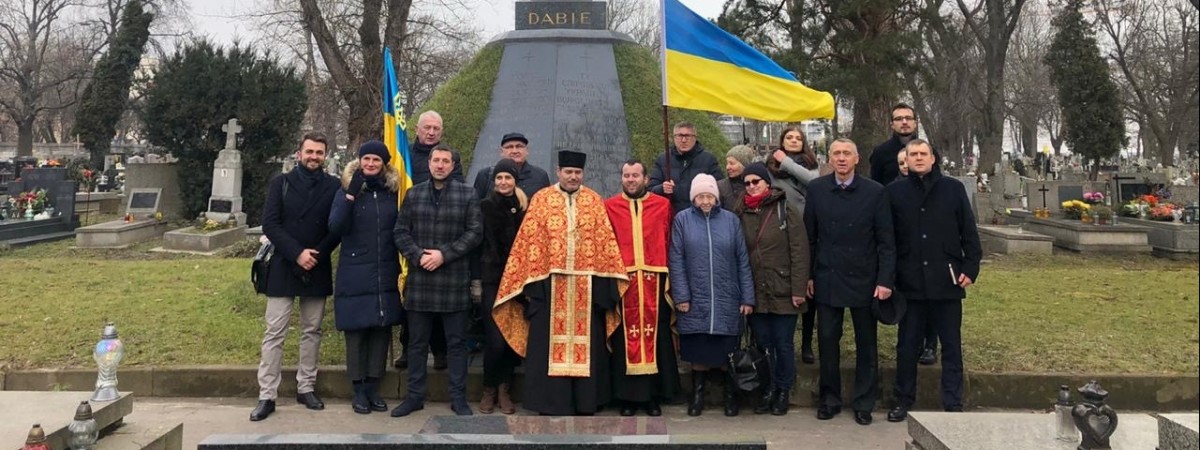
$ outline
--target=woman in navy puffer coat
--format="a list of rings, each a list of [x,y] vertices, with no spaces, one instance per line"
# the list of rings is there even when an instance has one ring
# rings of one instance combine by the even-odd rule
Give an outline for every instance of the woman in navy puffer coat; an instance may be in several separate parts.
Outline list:
[[[669,260],[669,278],[673,300],[678,310],[677,329],[680,335],[680,353],[683,360],[692,363],[693,394],[687,414],[694,416],[701,415],[706,376],[710,372],[719,372],[724,369],[728,355],[737,348],[745,316],[753,312],[755,298],[745,239],[738,216],[718,206],[718,191],[715,178],[707,174],[698,174],[692,182],[690,194],[694,206],[678,212],[673,221]],[[723,376],[726,380],[725,393],[725,415],[732,416],[739,414],[731,377]]]
[[[403,321],[397,282],[400,271],[398,253],[394,243],[393,230],[396,221],[399,178],[398,171],[387,164],[390,158],[386,145],[378,141],[368,141],[359,148],[359,160],[347,164],[342,177],[342,187],[334,197],[329,222],[330,232],[343,236],[334,291],[335,328],[345,333],[347,375],[352,380],[355,395],[351,405],[356,413],[365,414],[375,411],[387,411],[387,406],[377,390],[386,368],[387,353],[393,327]]]

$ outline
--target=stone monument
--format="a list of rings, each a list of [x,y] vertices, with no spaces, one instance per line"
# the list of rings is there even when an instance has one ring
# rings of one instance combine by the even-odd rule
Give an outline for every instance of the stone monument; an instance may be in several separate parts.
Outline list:
[[[212,182],[212,193],[205,216],[209,219],[219,222],[226,222],[230,216],[235,217],[239,225],[246,225],[246,215],[242,210],[242,201],[241,192],[242,188],[243,166],[241,154],[236,148],[236,135],[242,131],[242,127],[237,123],[237,119],[233,118],[226,124],[222,126],[222,131],[227,133],[225,148],[221,150],[214,164]]]
[[[515,29],[496,38],[488,45],[502,45],[504,49],[487,116],[479,134],[467,180],[471,182],[479,172],[495,164],[499,159],[498,144],[505,133],[522,132],[529,140],[529,162],[553,174],[557,166],[557,154],[561,149],[588,153],[587,172],[594,174],[619,174],[621,163],[631,157],[630,138],[612,45],[619,42],[634,42],[628,36],[607,29],[606,3],[589,1],[517,1],[515,5]],[[587,177],[586,184],[604,196],[620,192],[619,177],[595,175]]]

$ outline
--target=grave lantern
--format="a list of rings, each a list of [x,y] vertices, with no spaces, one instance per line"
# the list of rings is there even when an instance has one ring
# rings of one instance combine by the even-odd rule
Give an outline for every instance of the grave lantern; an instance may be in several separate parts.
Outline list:
[[[69,424],[68,429],[70,433],[69,441],[71,450],[93,450],[98,439],[98,427],[96,422],[93,417],[93,413],[89,403],[83,400],[78,407],[73,421]]]
[[[40,424],[34,424],[28,433],[26,442],[21,450],[51,450],[46,442],[46,436],[44,431],[40,426]]]
[[[117,389],[117,367],[124,354],[124,346],[118,336],[115,324],[110,322],[104,327],[100,341],[96,344],[93,355],[98,367],[98,372],[95,391],[91,399],[93,401],[110,401],[118,399],[120,395]]]

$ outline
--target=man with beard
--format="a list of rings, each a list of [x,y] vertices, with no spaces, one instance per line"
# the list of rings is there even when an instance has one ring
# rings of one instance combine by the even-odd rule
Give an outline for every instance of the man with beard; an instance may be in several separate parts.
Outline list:
[[[407,395],[404,401],[390,413],[394,417],[402,417],[423,408],[426,391],[426,369],[427,353],[434,323],[441,323],[448,347],[449,393],[452,411],[458,415],[473,415],[465,396],[467,369],[466,329],[472,302],[469,290],[470,272],[469,255],[482,240],[482,213],[472,188],[451,178],[454,150],[439,144],[431,152],[428,164],[431,174],[430,180],[414,186],[407,191],[394,227],[394,238],[397,249],[409,263],[404,295],[410,339],[407,351],[409,358]]]
[[[501,140],[500,159],[509,159],[516,163],[518,173],[516,178],[518,187],[525,193],[527,197],[531,197],[543,188],[550,186],[550,182],[546,171],[528,162],[528,140],[523,134],[514,132],[504,135]],[[474,187],[479,199],[483,199],[493,190],[494,182],[493,167],[479,171],[474,182]]]
[[[673,308],[666,294],[667,254],[672,214],[670,201],[661,196],[647,192],[646,166],[637,160],[628,160],[622,167],[622,192],[606,200],[605,204],[630,281],[619,308],[622,320],[612,339],[612,361],[613,399],[620,403],[620,416],[633,416],[640,407],[651,416],[661,416],[660,402],[672,400],[680,389],[679,372],[675,353],[671,319]]]
[[[917,137],[918,123],[913,108],[905,103],[899,103],[892,108],[891,115],[891,123],[892,135],[890,139],[874,148],[870,158],[870,178],[885,187],[900,175],[897,159],[897,154],[903,151],[907,143]]]
[[[628,285],[626,270],[601,196],[582,184],[587,154],[562,150],[559,154],[558,183],[539,191],[531,201],[503,274],[492,313],[505,339],[517,354],[525,357],[523,407],[544,415],[592,415],[610,400],[609,352],[606,347],[607,337],[616,330],[619,320],[616,308]]]
[[[666,155],[659,155],[656,159],[649,183],[649,191],[664,196],[671,200],[673,211],[677,212],[692,206],[692,202],[689,197],[691,182],[697,174],[704,173],[711,175],[717,180],[723,179],[724,175],[719,167],[716,159],[698,140],[696,127],[688,122],[681,122],[675,125],[673,132],[674,143],[670,151],[669,174]]]
[[[292,312],[294,299],[298,298],[301,334],[297,380],[297,402],[313,410],[322,410],[324,405],[314,392],[326,297],[333,293],[333,287],[330,255],[340,242],[339,236],[329,232],[328,221],[334,196],[341,185],[337,178],[324,172],[328,139],[324,134],[313,132],[305,135],[296,154],[299,164],[286,174],[276,177],[270,182],[263,212],[263,232],[275,248],[268,270],[267,299],[265,314],[266,329],[263,340],[258,375],[260,390],[258,404],[249,417],[251,421],[263,420],[274,412],[280,377],[283,346]]]

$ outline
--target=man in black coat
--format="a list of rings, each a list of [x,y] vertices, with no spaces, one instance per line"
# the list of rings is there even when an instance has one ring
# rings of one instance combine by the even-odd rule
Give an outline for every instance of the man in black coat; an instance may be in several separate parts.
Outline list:
[[[676,213],[691,206],[690,191],[691,182],[697,174],[704,173],[710,174],[717,180],[724,179],[724,174],[713,155],[707,152],[697,138],[695,126],[688,122],[681,122],[675,125],[673,133],[674,143],[670,150],[671,159],[669,175],[666,170],[666,155],[659,155],[656,159],[649,183],[649,191],[666,197],[672,201],[672,209]]]
[[[451,407],[456,415],[472,415],[465,394],[467,366],[466,329],[472,303],[470,296],[470,255],[482,240],[482,213],[472,188],[452,178],[454,151],[440,144],[431,151],[428,163],[431,174],[430,181],[416,185],[407,191],[394,228],[394,238],[397,249],[408,262],[404,300],[411,341],[406,349],[409,357],[407,395],[404,401],[390,413],[394,417],[401,417],[423,408],[426,394],[426,362],[434,323],[441,323],[447,342]]]
[[[895,385],[896,406],[888,413],[888,421],[903,421],[915,400],[918,355],[921,351],[927,322],[932,323],[942,343],[941,403],[946,411],[962,411],[963,372],[961,342],[962,300],[966,294],[964,289],[974,283],[979,273],[982,251],[973,213],[964,186],[956,179],[944,176],[932,168],[938,161],[928,142],[916,138],[908,144],[906,161],[910,175],[886,187],[895,226],[897,249],[897,288],[908,300],[908,308],[900,324],[897,346],[897,373]]]
[[[890,139],[874,148],[870,158],[870,173],[871,179],[884,186],[888,185],[900,175],[897,159],[897,154],[902,151],[908,142],[917,137],[918,129],[918,122],[912,107],[904,103],[899,103],[892,108],[891,115],[891,123],[892,135]]]
[[[895,252],[892,217],[883,187],[874,181],[855,175],[854,170],[859,160],[857,149],[852,140],[836,139],[828,149],[834,173],[816,179],[809,184],[804,217],[810,243],[812,268],[808,289],[817,306],[818,342],[820,358],[819,377],[820,402],[817,415],[820,420],[829,420],[841,411],[840,343],[845,309],[849,308],[854,329],[856,349],[856,371],[852,406],[857,424],[868,425],[872,422],[871,413],[875,407],[878,376],[876,321],[871,302],[888,301],[892,292],[895,263]]]
[[[309,133],[304,136],[296,156],[299,163],[291,172],[274,178],[269,184],[263,215],[263,233],[276,248],[268,270],[266,320],[267,326],[262,344],[258,378],[260,389],[258,406],[251,412],[250,421],[264,420],[274,411],[280,377],[284,341],[295,298],[299,298],[301,338],[297,376],[297,401],[312,410],[322,410],[325,404],[314,393],[325,300],[333,291],[330,255],[340,242],[338,236],[328,231],[328,223],[333,197],[340,185],[337,178],[324,172],[328,139],[322,133]]]
[[[518,172],[516,177],[517,185],[528,198],[532,198],[535,193],[551,184],[546,171],[528,162],[528,140],[522,133],[507,133],[501,138],[500,159],[511,159],[515,164]],[[474,187],[477,197],[481,200],[487,196],[494,188],[494,177],[493,166],[479,171],[474,182]]]

